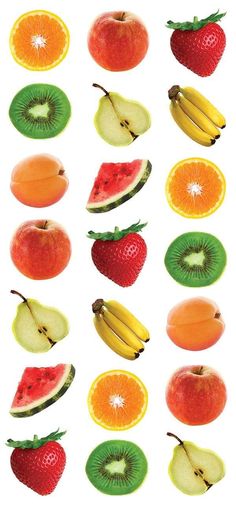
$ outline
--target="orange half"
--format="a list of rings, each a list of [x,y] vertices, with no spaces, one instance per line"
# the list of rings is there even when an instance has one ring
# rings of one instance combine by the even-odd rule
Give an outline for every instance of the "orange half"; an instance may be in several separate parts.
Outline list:
[[[208,160],[200,158],[188,158],[177,163],[172,169],[169,174],[166,185],[166,195],[169,204],[174,211],[187,218],[203,218],[213,213],[221,204],[225,195],[226,182],[223,174],[215,164]]]
[[[94,421],[101,426],[109,430],[125,430],[137,424],[143,417],[147,409],[148,395],[146,388],[139,378],[129,372],[120,370],[113,370],[102,374],[95,379],[90,389],[88,399],[88,405],[90,414]]]
[[[42,10],[34,10],[26,13],[19,17],[14,24],[10,36],[10,48],[13,56],[17,63],[30,70],[35,70],[39,71],[51,69],[60,63],[66,55],[69,47],[69,40],[70,38],[68,29],[62,19],[50,12]]]

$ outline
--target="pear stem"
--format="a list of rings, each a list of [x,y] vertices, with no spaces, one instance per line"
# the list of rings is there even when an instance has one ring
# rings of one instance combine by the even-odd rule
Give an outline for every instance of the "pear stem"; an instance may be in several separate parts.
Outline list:
[[[22,298],[23,302],[26,303],[27,303],[27,299],[19,292],[15,290],[10,290],[10,293],[15,294]]]
[[[177,436],[174,434],[170,432],[167,432],[167,435],[173,437],[178,441],[180,445],[183,445],[183,441]]]
[[[96,83],[93,83],[92,86],[96,88],[98,88],[102,90],[106,96],[109,96],[109,92],[103,87],[100,85]]]

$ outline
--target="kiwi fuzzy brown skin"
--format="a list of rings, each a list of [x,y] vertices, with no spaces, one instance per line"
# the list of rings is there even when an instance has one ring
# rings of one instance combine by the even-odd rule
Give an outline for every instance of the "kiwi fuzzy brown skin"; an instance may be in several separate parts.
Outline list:
[[[93,450],[88,459],[86,465],[86,473],[91,483],[100,491],[109,495],[123,495],[131,493],[137,489],[142,483],[147,473],[147,460],[142,450],[135,444],[129,441],[121,440],[110,440],[102,443]],[[114,468],[112,473],[108,468],[113,464],[120,467],[120,471],[118,471],[118,467]]]
[[[172,242],[167,250],[165,257],[165,265],[168,272],[176,281],[185,286],[192,287],[201,287],[210,285],[216,281],[221,275],[225,267],[227,258],[225,250],[221,242],[214,236],[210,234],[202,232],[188,232],[178,237]],[[192,257],[192,265],[186,261],[187,256],[190,261],[190,256],[196,254],[196,262]],[[203,261],[201,262],[201,255],[205,255]]]
[[[27,86],[23,88],[16,94],[11,103],[9,111],[9,115],[12,123],[19,132],[28,137],[35,139],[44,139],[57,136],[66,126],[69,120],[71,113],[71,105],[65,93],[59,88],[50,84],[35,83]],[[38,114],[34,108],[39,107]],[[45,105],[45,111],[42,110]],[[34,110],[34,116],[31,112]]]

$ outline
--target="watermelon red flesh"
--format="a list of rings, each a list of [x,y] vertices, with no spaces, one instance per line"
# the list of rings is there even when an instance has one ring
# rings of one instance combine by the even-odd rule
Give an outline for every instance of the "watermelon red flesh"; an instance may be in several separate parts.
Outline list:
[[[121,204],[130,198],[140,190],[147,180],[151,171],[151,163],[147,160],[142,160],[138,159],[131,162],[121,163],[103,163],[100,168],[88,200],[87,209],[92,212],[105,212]]]
[[[10,412],[13,416],[30,416],[43,409],[55,402],[64,394],[69,387],[73,379],[75,372],[74,367],[70,364],[60,364],[54,367],[31,368],[31,367],[26,368],[24,371],[13,400]]]

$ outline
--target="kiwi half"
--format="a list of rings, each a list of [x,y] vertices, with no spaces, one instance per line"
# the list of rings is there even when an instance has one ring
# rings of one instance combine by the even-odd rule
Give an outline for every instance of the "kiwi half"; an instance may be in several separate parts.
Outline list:
[[[191,232],[178,236],[170,245],[165,256],[165,265],[169,273],[176,281],[185,286],[192,287],[201,287],[210,285],[218,279],[224,270],[226,263],[226,252],[221,242],[214,236],[210,234],[202,232]]]
[[[113,495],[122,495],[131,493],[139,487],[145,478],[147,471],[147,460],[142,450],[135,444],[131,442],[123,440],[110,440],[102,443],[93,450],[88,459],[86,465],[86,472],[89,480],[97,489],[106,494]]]
[[[64,129],[67,124],[71,114],[71,105],[65,93],[59,88],[53,85],[47,84],[31,84],[21,89],[14,97],[10,106],[9,113],[10,119],[17,130],[25,136],[35,139],[43,139],[53,137],[57,135]]]

